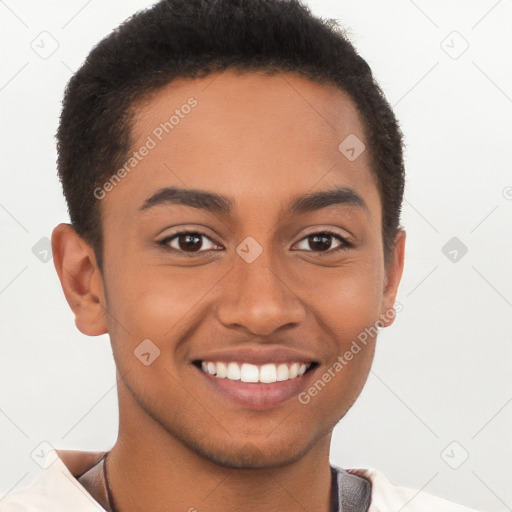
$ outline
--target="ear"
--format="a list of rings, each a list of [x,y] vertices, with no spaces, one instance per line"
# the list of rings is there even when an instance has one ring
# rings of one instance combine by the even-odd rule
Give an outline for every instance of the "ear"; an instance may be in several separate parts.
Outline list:
[[[380,320],[381,327],[389,327],[394,321],[397,310],[395,307],[395,303],[398,287],[403,273],[406,233],[404,229],[399,229],[395,237],[394,244],[390,258],[385,268],[385,282]]]
[[[70,224],[60,224],[54,228],[52,235],[52,241],[53,261],[67,301],[75,316],[75,322],[78,329],[83,333],[90,336],[96,336],[108,332],[108,327],[106,313],[106,303],[104,294],[103,279],[98,267],[93,249],[83,238],[79,236]]]

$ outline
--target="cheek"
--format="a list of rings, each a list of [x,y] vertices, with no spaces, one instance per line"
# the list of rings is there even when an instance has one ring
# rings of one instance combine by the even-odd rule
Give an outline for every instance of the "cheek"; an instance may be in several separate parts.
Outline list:
[[[382,284],[383,274],[379,261],[369,258],[365,261],[349,262],[343,266],[326,272],[321,268],[312,270],[298,282],[300,287],[307,291],[307,306],[317,318],[319,324],[323,325],[338,345],[338,349],[342,350],[347,343],[356,338],[360,332],[373,325],[378,321],[382,302]]]
[[[151,266],[147,264],[136,269],[119,270],[109,281],[109,309],[112,313],[109,328],[111,336],[114,332],[125,340],[129,338],[136,344],[147,338],[162,346],[171,340],[179,337],[182,332],[208,299],[208,295],[214,285],[222,279],[222,273],[216,272],[207,273],[197,268],[181,269],[177,272],[163,266]],[[128,280],[125,276],[131,276]]]

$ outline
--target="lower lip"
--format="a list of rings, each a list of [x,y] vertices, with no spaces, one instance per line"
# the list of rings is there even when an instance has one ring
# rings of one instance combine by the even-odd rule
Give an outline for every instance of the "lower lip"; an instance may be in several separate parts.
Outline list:
[[[271,383],[248,383],[240,381],[231,380],[226,378],[219,378],[205,372],[195,366],[194,367],[205,379],[207,384],[223,394],[236,403],[245,407],[253,409],[264,409],[274,407],[297,396],[306,386],[316,368],[312,368],[304,374],[293,379]]]

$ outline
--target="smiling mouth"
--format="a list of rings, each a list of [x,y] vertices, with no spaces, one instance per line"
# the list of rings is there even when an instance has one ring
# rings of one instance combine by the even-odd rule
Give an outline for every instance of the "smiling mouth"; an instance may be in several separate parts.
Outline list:
[[[213,376],[219,379],[225,379],[233,381],[238,381],[246,383],[261,383],[266,384],[293,380],[303,375],[318,366],[317,362],[303,363],[299,362],[273,363],[268,363],[260,365],[240,362],[204,361],[194,361],[194,365],[200,369],[205,373]]]

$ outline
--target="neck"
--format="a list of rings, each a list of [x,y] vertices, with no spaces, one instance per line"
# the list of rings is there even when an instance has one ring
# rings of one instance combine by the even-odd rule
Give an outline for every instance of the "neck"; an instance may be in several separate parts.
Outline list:
[[[117,512],[130,512],[141,510],[167,510],[172,503],[172,510],[220,512],[227,512],[248,509],[255,512],[285,512],[305,509],[330,512],[331,478],[329,455],[331,431],[296,461],[277,467],[247,468],[234,468],[219,464],[191,449],[146,414],[135,401],[123,383],[119,382],[120,429],[118,439],[108,456],[108,477]],[[207,422],[207,418],[200,419]]]

